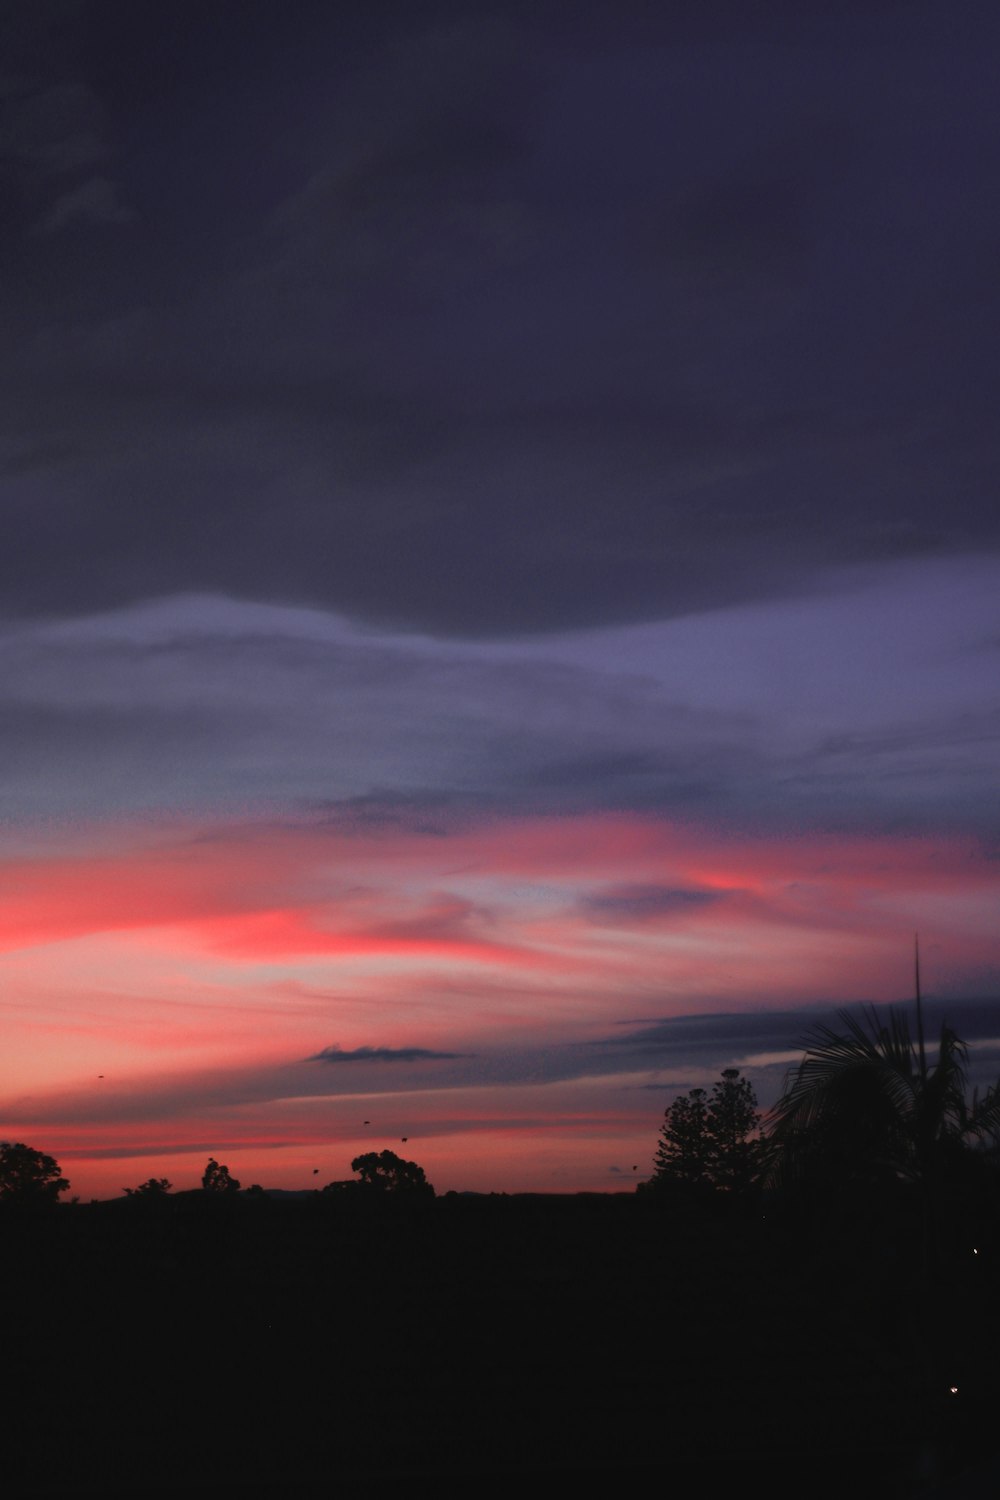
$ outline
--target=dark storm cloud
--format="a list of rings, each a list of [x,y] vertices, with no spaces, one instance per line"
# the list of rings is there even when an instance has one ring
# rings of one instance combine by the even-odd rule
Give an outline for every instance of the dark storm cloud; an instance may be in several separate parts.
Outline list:
[[[723,898],[723,893],[710,890],[677,888],[650,884],[627,884],[607,887],[589,895],[579,904],[585,915],[602,923],[653,920],[690,911],[694,908],[714,903]]]
[[[126,223],[135,216],[122,199],[120,185],[105,174],[116,156],[109,135],[107,113],[97,91],[87,82],[72,55],[60,55],[59,42],[73,18],[73,7],[43,5],[35,7],[7,5],[6,12],[23,13],[35,8],[41,23],[38,27],[11,28],[5,15],[5,71],[0,74],[0,174],[7,184],[8,232],[4,246],[9,255],[18,241],[59,231],[76,222],[109,225]]]
[[[817,1026],[837,1030],[841,1004],[834,1000],[785,1010],[703,1013],[669,1017],[646,1024],[623,1023],[623,1033],[586,1044],[597,1052],[628,1061],[629,1071],[645,1066],[670,1069],[697,1060],[700,1065],[720,1068],[737,1062],[754,1070],[783,1071],[801,1055]],[[970,1060],[977,1073],[993,1065],[1000,1049],[1000,997],[977,996],[927,1001],[924,1009],[927,1043],[935,1045],[943,1023],[956,1030],[970,1046]],[[913,1001],[902,996],[895,1006],[915,1026]],[[868,1009],[854,1004],[846,1008],[851,1015],[863,1021]],[[876,1005],[873,1012],[882,1020],[888,1020],[889,1006]],[[642,1086],[657,1089],[674,1085],[662,1078]]]
[[[127,224],[135,215],[122,204],[115,184],[103,177],[92,177],[60,196],[47,211],[37,227],[40,233],[54,233],[67,228],[80,221],[97,225]]]
[[[540,809],[558,804],[568,807],[588,805],[596,792],[602,804],[651,811],[720,809],[740,781],[757,779],[763,769],[753,727],[745,725],[745,736],[733,725],[729,743],[720,722],[708,716],[699,723],[679,705],[662,705],[670,723],[669,745],[600,754],[549,754],[541,740],[537,744],[537,762],[505,782],[505,796],[520,790],[524,805]],[[691,737],[700,742],[700,754],[691,754]]]
[[[998,571],[989,561],[966,560],[843,580],[823,598],[706,615],[634,629],[489,644],[375,633],[329,613],[187,596],[69,622],[17,623],[0,630],[4,816],[13,824],[35,816],[211,810],[326,821],[348,829],[401,828],[439,835],[482,816],[634,811],[748,827],[887,830],[966,829],[991,848],[1000,721],[990,699],[996,674],[983,642],[996,615]],[[627,884],[589,895],[588,916],[601,922],[655,920],[708,895]]]
[[[614,17],[561,5],[298,7],[181,8],[163,3],[64,6],[26,0],[6,7],[15,22],[2,88],[9,107],[0,153],[12,209],[1,234],[4,426],[0,440],[11,539],[0,563],[7,612],[70,612],[182,589],[325,604],[375,620],[476,635],[663,615],[790,592],[830,563],[997,545],[995,395],[998,124],[994,102],[995,10],[978,2],[963,9],[961,26],[931,6],[775,7],[762,17],[732,5],[615,8]]]
[[[396,1048],[385,1046],[365,1046],[344,1050],[336,1043],[309,1057],[308,1061],[320,1061],[333,1064],[352,1063],[408,1063],[458,1059],[469,1055],[460,1053],[436,1051],[417,1047]]]
[[[28,80],[7,75],[0,87],[5,107],[4,125],[0,128],[0,154],[8,173],[22,179],[46,180],[89,171],[107,158],[108,150],[104,137],[105,122],[99,101],[93,91],[78,80],[39,86]]]
[[[777,1100],[791,1071],[795,1069],[819,1026],[841,1031],[839,1003],[833,999],[828,1003],[781,1010],[689,1015],[669,1018],[590,1044],[594,1059],[591,1070],[604,1076],[629,1075],[633,1087],[668,1099],[697,1085],[709,1087],[725,1067],[738,1067],[753,1083],[761,1108],[766,1110]],[[981,1090],[995,1084],[1000,1053],[1000,996],[931,1001],[924,1006],[929,1063],[934,1064],[942,1023],[955,1030],[967,1043],[969,1084]],[[915,1036],[913,1000],[901,997],[895,1008],[905,1016]],[[850,1005],[846,1012],[867,1026],[868,1007]],[[873,1009],[880,1020],[887,1021],[889,1007],[880,1004]],[[640,1082],[643,1068],[656,1074]]]
[[[445,1108],[441,1128],[462,1129],[476,1119],[475,1090],[504,1085],[596,1085],[646,1093],[665,1097],[698,1086],[710,1087],[724,1067],[736,1066],[752,1081],[763,1110],[779,1096],[789,1069],[799,1061],[816,1026],[838,1027],[838,1000],[827,1003],[784,1010],[691,1014],[642,1023],[623,1023],[622,1032],[592,1042],[545,1046],[483,1047],[474,1054],[447,1054],[419,1048],[364,1047],[341,1053],[328,1049],[295,1065],[157,1077],[94,1094],[93,1088],[9,1097],[3,1103],[3,1116],[12,1128],[26,1128],[41,1118],[50,1124],[139,1123],[156,1116],[162,1120],[211,1117],[217,1127],[216,1148],[229,1127],[230,1111],[265,1105],[286,1107],[292,1100],[327,1101],[331,1107],[369,1093],[382,1095],[382,1115],[403,1110],[411,1117],[424,1109],[416,1097],[465,1090],[466,1113],[460,1119]],[[994,994],[927,1002],[925,1009],[929,1059],[933,1065],[941,1023],[946,1020],[969,1045],[969,1084],[983,1089],[996,1081],[1000,1047],[1000,995]],[[511,1121],[511,1127],[530,1129],[535,1122],[529,1111]],[[167,1150],[161,1143],[150,1149],[133,1140],[123,1153]],[[311,1062],[350,1062],[354,1066],[315,1070]],[[913,1027],[912,1001],[902,996],[898,1004]],[[400,1094],[400,1104],[391,1104],[390,1078]],[[863,1021],[862,1007],[850,1006],[850,1013]],[[453,1062],[442,1079],[441,1061]],[[885,1019],[888,1007],[878,1006],[875,1013]]]
[[[789,1010],[756,1009],[752,1011],[703,1013],[669,1017],[646,1024],[623,1023],[622,1034],[601,1039],[587,1045],[611,1058],[628,1059],[631,1069],[689,1064],[693,1058],[711,1067],[717,1062],[721,1068],[738,1056],[750,1054],[782,1054],[794,1048],[811,1026],[830,1018],[835,1006],[813,1006]],[[659,1081],[653,1087],[665,1086]]]

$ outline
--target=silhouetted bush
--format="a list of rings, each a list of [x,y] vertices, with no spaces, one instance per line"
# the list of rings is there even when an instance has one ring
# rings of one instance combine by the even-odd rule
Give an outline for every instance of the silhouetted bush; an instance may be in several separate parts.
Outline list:
[[[55,1159],[22,1143],[2,1142],[0,1146],[0,1202],[25,1206],[51,1205],[57,1202],[59,1194],[68,1189],[71,1184],[63,1176]]]

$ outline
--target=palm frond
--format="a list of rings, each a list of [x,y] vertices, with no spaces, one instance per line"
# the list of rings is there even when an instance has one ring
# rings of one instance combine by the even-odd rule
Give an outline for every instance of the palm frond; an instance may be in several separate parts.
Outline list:
[[[842,1031],[820,1024],[802,1039],[806,1051],[801,1063],[786,1076],[784,1092],[771,1113],[778,1134],[814,1127],[822,1115],[846,1102],[849,1095],[866,1090],[873,1099],[880,1094],[895,1113],[903,1117],[913,1111],[917,1077],[916,1060],[905,1017],[890,1011],[888,1025],[882,1024],[873,1006],[861,1012],[861,1018],[848,1011],[837,1012]]]
[[[918,1099],[917,1130],[922,1140],[928,1143],[942,1133],[957,1134],[962,1132],[967,1111],[965,1102],[967,1087],[966,1065],[968,1053],[967,1046],[950,1027],[943,1025],[939,1045],[938,1061],[927,1073]]]
[[[962,1134],[974,1136],[981,1139],[1000,1135],[1000,1081],[987,1089],[981,1100],[977,1090],[973,1096],[972,1106],[964,1115]]]
[[[857,1012],[839,1010],[836,1028],[819,1024],[803,1038],[804,1056],[786,1075],[783,1094],[771,1110],[766,1133],[767,1179],[772,1186],[810,1176],[843,1180],[859,1176],[927,1181],[928,1174],[940,1172],[942,1159],[972,1137],[1000,1142],[1000,1082],[967,1105],[967,1046],[951,1027],[942,1025],[937,1060],[930,1066],[925,1051],[914,1045],[906,1014],[891,1007],[883,1016],[870,1005]]]

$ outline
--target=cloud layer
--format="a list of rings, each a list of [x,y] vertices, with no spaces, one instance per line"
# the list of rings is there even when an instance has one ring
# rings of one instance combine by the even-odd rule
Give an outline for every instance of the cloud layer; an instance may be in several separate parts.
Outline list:
[[[222,808],[328,816],[361,825],[409,819],[443,827],[468,816],[619,810],[786,827],[969,828],[988,840],[997,836],[993,796],[1000,732],[995,686],[1000,648],[1000,561],[966,558],[829,574],[819,595],[645,625],[490,644],[375,632],[332,614],[188,595],[65,623],[19,624],[0,631],[0,677],[6,710],[0,733],[6,770],[2,809],[8,822]]]
[[[609,8],[499,0],[366,6],[11,0],[0,84],[0,384],[0,766],[1,1130],[66,1158],[76,1191],[119,1191],[129,1172],[196,1182],[200,1156],[229,1154],[237,1176],[291,1187],[343,1176],[354,1153],[407,1140],[438,1187],[602,1187],[647,1170],[664,1099],[730,1065],[745,1068],[768,1102],[809,1015],[908,996],[913,932],[919,929],[930,994],[974,1036],[977,1077],[996,1064],[1000,594],[997,386],[1000,127],[993,0],[969,0],[955,21],[936,4],[622,4]]]
[[[998,127],[994,102],[994,13],[986,0],[964,5],[962,27],[942,24],[934,6],[782,7],[748,21],[733,4],[579,15],[561,6],[384,6],[362,17],[300,4],[294,18],[250,2],[230,27],[153,0],[132,12],[33,0],[11,40],[4,85],[11,123],[0,141],[11,205],[0,240],[5,255],[3,452],[17,538],[0,559],[5,609],[19,613],[86,612],[186,590],[330,608],[382,624],[477,636],[663,617],[797,592],[829,565],[997,548],[995,382]]]

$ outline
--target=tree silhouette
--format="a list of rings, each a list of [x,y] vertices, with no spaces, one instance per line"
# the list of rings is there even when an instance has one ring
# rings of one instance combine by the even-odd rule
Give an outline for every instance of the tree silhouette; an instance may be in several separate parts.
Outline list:
[[[654,1183],[661,1184],[669,1181],[698,1184],[708,1181],[709,1161],[708,1110],[706,1090],[696,1087],[689,1094],[680,1096],[666,1109],[655,1161]]]
[[[231,1193],[239,1191],[241,1182],[231,1176],[229,1171],[228,1166],[219,1164],[215,1159],[209,1159],[202,1180],[202,1187],[205,1191],[213,1193]]]
[[[696,1088],[678,1098],[667,1108],[655,1158],[655,1171],[650,1183],[657,1187],[672,1183],[711,1186],[734,1192],[749,1186],[755,1174],[758,1156],[758,1143],[751,1138],[759,1122],[755,1096],[749,1080],[740,1077],[738,1068],[725,1069],[709,1097],[704,1089]]]
[[[68,1189],[70,1184],[62,1175],[55,1159],[22,1143],[1,1142],[0,1147],[0,1201],[23,1204],[50,1204],[56,1202],[60,1193]]]
[[[756,1174],[759,1158],[759,1142],[752,1137],[760,1121],[755,1093],[749,1080],[741,1077],[738,1069],[728,1067],[714,1085],[708,1111],[710,1148],[709,1174],[716,1185],[729,1191],[739,1191],[749,1186]]]
[[[173,1185],[165,1178],[157,1179],[151,1178],[135,1188],[124,1188],[124,1193],[131,1197],[162,1197],[169,1193]]]
[[[372,1151],[354,1158],[351,1163],[351,1169],[359,1175],[361,1187],[389,1193],[417,1193],[433,1196],[434,1189],[427,1181],[424,1170],[415,1162],[404,1160],[388,1149],[379,1153]]]

